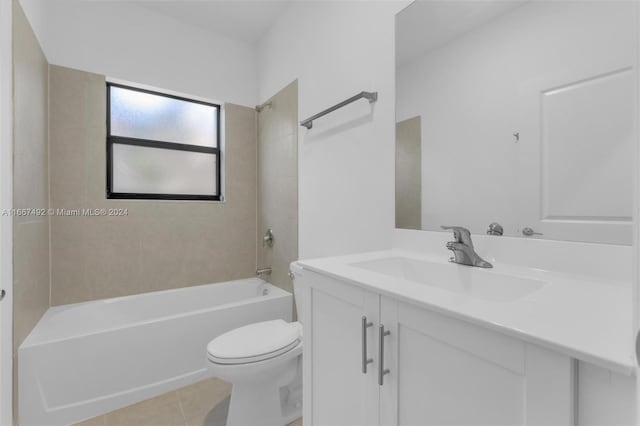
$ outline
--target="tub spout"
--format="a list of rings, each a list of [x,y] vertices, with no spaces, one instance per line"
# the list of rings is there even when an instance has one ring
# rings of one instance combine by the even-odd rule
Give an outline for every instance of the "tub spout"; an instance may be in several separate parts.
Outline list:
[[[272,272],[272,268],[268,267],[266,268],[260,268],[256,270],[256,275],[259,277],[263,275],[270,275]]]

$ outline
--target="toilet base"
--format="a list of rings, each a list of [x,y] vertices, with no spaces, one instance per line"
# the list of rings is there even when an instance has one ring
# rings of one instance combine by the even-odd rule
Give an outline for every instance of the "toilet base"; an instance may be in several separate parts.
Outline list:
[[[284,426],[301,417],[302,413],[302,357],[298,356],[285,365],[260,380],[238,380],[231,383],[233,385],[227,420],[227,426]]]
[[[234,386],[231,397],[227,422],[227,426],[285,426],[301,416],[301,404],[297,407],[287,407],[286,401],[283,401],[282,395],[287,393],[285,389],[277,389],[271,386],[258,387],[254,386],[250,387],[245,387],[239,384]]]

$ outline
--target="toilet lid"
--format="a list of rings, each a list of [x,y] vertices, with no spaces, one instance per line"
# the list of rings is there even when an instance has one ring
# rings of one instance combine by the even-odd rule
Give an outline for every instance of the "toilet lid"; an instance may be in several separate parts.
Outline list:
[[[275,357],[292,349],[301,342],[301,328],[299,323],[288,323],[279,319],[270,321],[255,323],[229,331],[212,340],[207,346],[208,357],[210,361],[220,364],[240,364],[260,361]]]

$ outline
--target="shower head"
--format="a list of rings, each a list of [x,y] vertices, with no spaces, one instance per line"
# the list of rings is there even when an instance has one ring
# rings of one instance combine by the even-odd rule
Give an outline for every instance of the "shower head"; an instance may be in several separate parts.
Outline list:
[[[273,102],[269,101],[255,107],[255,108],[258,113],[262,112],[265,108],[272,108],[272,103]]]

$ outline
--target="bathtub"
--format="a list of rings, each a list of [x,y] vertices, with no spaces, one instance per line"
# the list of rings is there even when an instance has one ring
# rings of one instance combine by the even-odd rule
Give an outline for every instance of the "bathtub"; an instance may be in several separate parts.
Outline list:
[[[49,309],[19,348],[19,417],[21,425],[65,425],[81,421],[212,376],[207,367],[206,346],[211,339],[231,329],[254,322],[275,319],[291,320],[293,295],[256,278],[247,279],[55,307]]]

